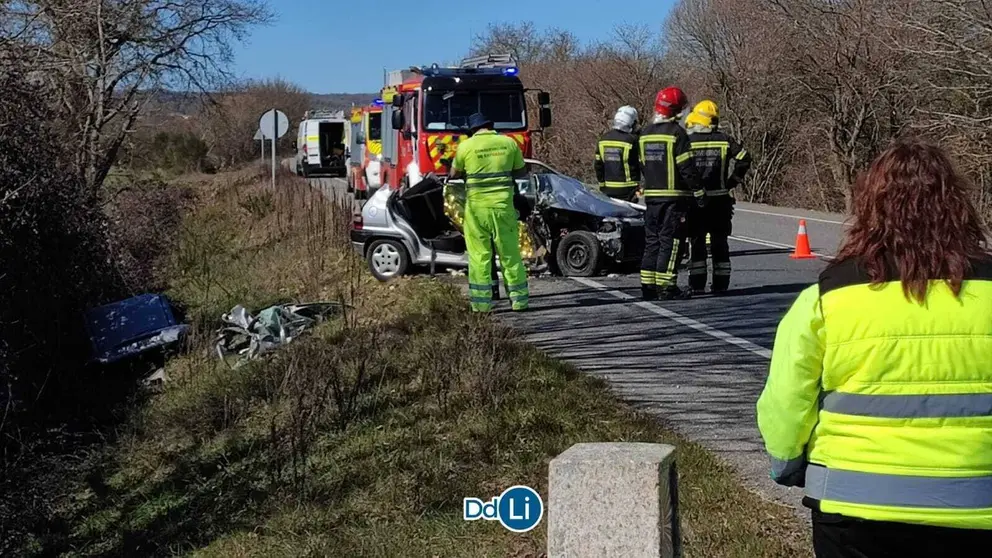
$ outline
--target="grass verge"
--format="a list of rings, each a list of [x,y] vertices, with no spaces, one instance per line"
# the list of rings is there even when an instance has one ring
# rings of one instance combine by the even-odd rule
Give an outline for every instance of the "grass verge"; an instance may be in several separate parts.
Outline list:
[[[514,484],[527,484],[546,494],[548,461],[574,443],[592,441],[670,442],[678,447],[686,557],[808,557],[806,536],[790,510],[763,501],[742,488],[729,469],[697,445],[686,442],[619,402],[601,381],[585,376],[526,345],[491,317],[471,315],[455,287],[424,279],[374,284],[343,240],[350,209],[318,198],[302,183],[286,177],[276,193],[262,188],[253,172],[221,176],[197,185],[201,202],[187,219],[176,261],[171,295],[183,304],[201,332],[192,352],[169,363],[167,390],[134,408],[124,428],[79,460],[53,500],[47,524],[20,550],[38,554],[160,556],[186,554],[201,556],[540,556],[545,549],[545,524],[524,535],[511,534],[492,522],[462,522],[461,499],[466,496],[489,497]],[[240,302],[255,309],[274,301],[340,299],[353,309],[265,360],[231,371],[208,353],[207,334],[221,312]]]

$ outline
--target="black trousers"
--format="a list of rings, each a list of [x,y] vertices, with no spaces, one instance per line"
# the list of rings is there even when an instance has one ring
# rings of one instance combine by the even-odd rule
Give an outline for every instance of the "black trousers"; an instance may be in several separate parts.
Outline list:
[[[992,531],[958,529],[856,519],[834,514],[827,514],[814,510],[812,515],[814,551],[817,558],[927,558],[950,557],[983,557],[992,555]]]
[[[641,268],[641,283],[643,288],[664,290],[676,288],[677,273],[687,246],[688,226],[687,220],[690,203],[687,199],[676,198],[669,200],[649,201],[646,206],[645,221],[645,247]]]
[[[710,248],[713,263],[712,290],[716,292],[726,291],[729,287],[731,272],[731,263],[728,237],[732,234],[732,221],[734,212],[733,199],[729,196],[717,196],[709,199],[706,207],[702,209],[694,208],[689,217],[691,241],[691,259],[689,267],[689,284],[694,291],[701,291],[705,288],[707,280],[707,254],[706,237],[709,233],[711,243]]]

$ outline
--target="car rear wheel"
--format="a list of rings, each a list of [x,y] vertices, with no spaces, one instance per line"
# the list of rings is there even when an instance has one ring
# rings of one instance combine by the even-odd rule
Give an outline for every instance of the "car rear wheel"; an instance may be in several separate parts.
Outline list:
[[[586,277],[593,276],[599,269],[602,251],[598,240],[595,235],[587,231],[571,231],[558,244],[556,252],[557,265],[563,276]]]
[[[399,241],[388,239],[382,239],[372,243],[367,252],[367,260],[370,271],[377,280],[385,282],[400,276],[405,273],[409,264],[409,257],[405,249]]]

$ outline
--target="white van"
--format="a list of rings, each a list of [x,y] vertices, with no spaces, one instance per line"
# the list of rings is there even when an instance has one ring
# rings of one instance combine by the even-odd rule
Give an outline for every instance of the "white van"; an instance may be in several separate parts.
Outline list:
[[[295,149],[295,168],[297,175],[306,176],[317,174],[326,174],[343,177],[347,175],[348,154],[348,146],[350,142],[350,123],[345,117],[343,111],[331,112],[308,111],[299,125]]]

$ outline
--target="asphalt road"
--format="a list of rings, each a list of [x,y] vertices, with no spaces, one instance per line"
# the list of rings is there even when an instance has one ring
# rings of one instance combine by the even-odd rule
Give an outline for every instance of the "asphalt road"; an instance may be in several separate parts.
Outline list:
[[[635,275],[586,279],[544,278],[531,281],[531,311],[520,315],[501,310],[502,316],[536,346],[608,381],[616,392],[636,407],[658,417],[686,437],[705,446],[735,468],[745,484],[759,494],[794,507],[801,517],[809,517],[800,504],[802,490],[781,488],[769,480],[769,465],[756,425],[755,404],[765,381],[776,325],[801,290],[812,284],[830,256],[836,253],[846,227],[842,216],[738,203],[734,224],[734,237],[731,243],[733,271],[730,293],[721,297],[702,296],[691,300],[647,303],[639,300],[639,278]],[[790,258],[800,219],[805,217],[813,251],[821,255],[820,259],[796,260]]]
[[[318,177],[309,179],[311,186],[320,190],[327,197],[333,199],[340,199],[344,197],[350,197],[347,191],[347,183],[345,179],[333,177]]]
[[[802,517],[801,490],[780,488],[769,480],[769,465],[756,427],[755,404],[765,381],[776,325],[801,290],[813,283],[830,256],[835,254],[846,227],[843,216],[738,203],[731,246],[733,269],[730,293],[721,297],[702,296],[691,300],[648,303],[637,300],[640,291],[638,275],[587,278],[534,278],[531,282],[531,312],[517,314],[508,312],[505,300],[497,313],[535,345],[591,374],[605,378],[617,393],[637,408],[656,416],[688,438],[704,445],[736,469],[744,483],[760,495],[794,507]],[[800,219],[805,217],[813,251],[821,256],[817,259],[795,260],[790,258]],[[345,188],[333,179],[319,179],[313,184],[332,196]]]

